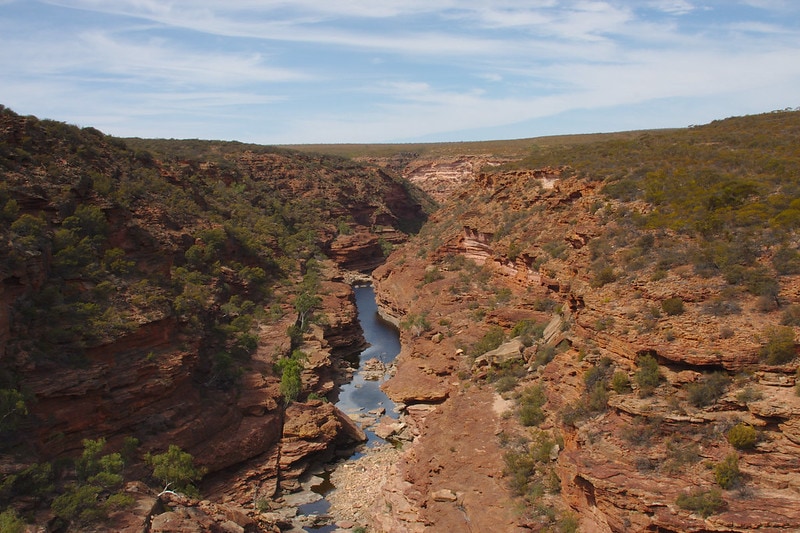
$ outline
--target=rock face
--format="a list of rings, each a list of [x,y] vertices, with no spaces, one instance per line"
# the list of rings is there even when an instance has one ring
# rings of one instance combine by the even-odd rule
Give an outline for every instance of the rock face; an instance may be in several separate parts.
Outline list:
[[[341,446],[352,445],[365,441],[366,437],[359,427],[337,408],[331,404],[316,401],[305,404],[292,404],[287,411],[287,421],[284,426],[281,447],[280,467],[284,478],[282,488],[290,490],[297,488],[297,480],[308,468],[313,460],[318,461],[331,458],[337,444]]]
[[[144,150],[135,151],[97,131],[17,115],[0,106],[0,208],[2,212],[0,252],[0,390],[24,391],[27,414],[13,433],[2,427],[2,454],[15,447],[25,455],[2,472],[3,478],[23,471],[27,464],[79,457],[85,439],[106,438],[107,452],[120,450],[127,436],[140,440],[139,458],[175,445],[192,454],[196,465],[208,472],[201,490],[214,502],[234,502],[254,513],[256,502],[269,501],[281,490],[293,490],[296,480],[312,462],[364,439],[362,432],[338,410],[308,396],[324,397],[349,374],[347,359],[364,345],[350,285],[344,282],[346,270],[370,270],[383,261],[385,251],[407,239],[406,232],[424,222],[425,208],[410,185],[388,172],[322,156],[302,156],[278,150],[232,150],[203,146],[196,157],[170,156],[160,160]],[[287,333],[299,320],[294,304],[312,255],[319,272],[314,276],[315,308],[319,322],[291,338]],[[151,530],[184,530],[193,521],[200,530],[253,530],[254,525],[206,524],[199,507],[192,505],[156,519]],[[297,348],[305,353],[297,402],[286,408],[275,364]],[[147,476],[141,460],[132,471]],[[59,489],[70,479],[59,479]]]
[[[710,312],[731,293],[723,279],[697,276],[689,267],[679,267],[655,274],[653,264],[597,284],[592,264],[598,253],[623,254],[605,246],[610,234],[623,232],[607,214],[623,209],[601,194],[596,183],[561,177],[561,169],[479,176],[474,186],[459,195],[473,210],[455,202],[433,216],[429,239],[409,244],[373,273],[381,311],[399,323],[418,323],[417,315],[426,317],[426,328],[404,328],[396,376],[383,386],[392,399],[410,404],[403,420],[419,435],[405,448],[370,517],[380,531],[461,530],[466,516],[473,527],[497,509],[468,504],[475,490],[497,490],[481,500],[512,505],[511,472],[499,459],[507,452],[489,447],[544,435],[557,440],[541,467],[560,479],[558,494],[545,492],[521,517],[494,517],[493,531],[538,530],[548,520],[531,509],[548,505],[559,520],[576,520],[580,531],[793,531],[800,528],[797,425],[799,398],[794,389],[797,360],[778,366],[765,365],[759,355],[765,329],[781,323],[781,312],[760,309],[754,296],[738,293],[738,311],[726,314]],[[515,416],[500,419],[490,414],[495,403],[484,379],[502,374],[502,367],[526,369],[515,377],[517,394],[531,386],[541,387],[546,397],[539,429],[520,428]],[[707,491],[716,488],[715,467],[735,453],[744,482],[738,489],[720,490],[724,504],[707,518],[677,505],[678,496],[691,488]],[[512,341],[483,355],[469,351],[493,325],[507,332],[522,319],[540,324],[545,333],[531,353]],[[631,386],[607,390],[607,407],[592,411],[586,378],[594,372],[620,373]],[[738,422],[759,428],[759,442],[752,450],[737,450],[726,440],[726,432]],[[657,387],[650,396],[639,387],[637,361],[649,354],[659,363]],[[497,237],[497,225],[522,211],[543,214],[522,223],[514,238]],[[713,372],[722,372],[727,381],[719,397],[706,401],[700,395]],[[781,276],[782,306],[797,301],[797,276]],[[684,303],[680,313],[667,314],[661,304],[672,297]],[[476,477],[485,464],[487,480],[458,478],[469,470]],[[646,212],[649,206],[632,202],[624,210]],[[470,408],[483,423],[470,427]],[[463,446],[472,451],[470,459],[458,455]],[[665,246],[679,235],[661,235]],[[391,517],[378,510],[392,507]],[[417,408],[429,407],[421,417]]]

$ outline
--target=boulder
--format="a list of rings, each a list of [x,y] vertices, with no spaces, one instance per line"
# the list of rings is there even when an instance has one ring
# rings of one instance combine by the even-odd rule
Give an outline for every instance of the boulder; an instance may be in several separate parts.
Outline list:
[[[520,338],[516,337],[496,348],[477,357],[474,362],[473,367],[473,372],[477,373],[481,368],[488,367],[502,367],[514,362],[524,362],[523,351],[525,347]]]

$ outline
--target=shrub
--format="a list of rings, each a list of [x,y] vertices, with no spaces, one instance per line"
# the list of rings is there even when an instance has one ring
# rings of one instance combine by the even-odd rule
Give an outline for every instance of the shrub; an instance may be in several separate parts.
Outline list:
[[[775,365],[786,363],[794,359],[796,355],[794,330],[788,326],[772,326],[765,329],[766,342],[762,346],[760,352],[761,357],[766,363]]]
[[[714,316],[726,316],[741,313],[741,306],[735,301],[723,298],[716,298],[704,304],[702,309],[704,313],[710,314]]]
[[[497,348],[502,344],[505,339],[505,334],[503,329],[499,326],[493,326],[478,342],[473,345],[469,351],[470,355],[478,356]]]
[[[750,386],[747,386],[738,393],[737,392],[736,398],[738,402],[743,404],[747,404],[753,401],[761,400],[763,398],[763,394],[761,391],[757,390]]]
[[[102,519],[107,515],[107,510],[97,501],[101,490],[99,487],[92,485],[71,485],[61,494],[53,500],[51,507],[52,511],[58,516],[69,521],[77,521],[86,523]]]
[[[782,315],[781,324],[785,326],[800,326],[800,305],[794,304],[787,307],[784,311]]]
[[[676,500],[677,505],[682,509],[689,510],[698,514],[705,518],[725,508],[726,503],[723,499],[719,489],[710,489],[706,490],[700,489],[696,489],[688,493],[681,493]]]
[[[552,361],[556,354],[556,347],[549,344],[543,345],[545,346],[540,346],[536,353],[536,356],[534,362],[536,367],[543,366]]]
[[[444,276],[439,269],[434,267],[434,268],[427,270],[424,275],[423,279],[421,283],[423,285],[428,284],[433,282],[444,278]]]
[[[796,376],[795,389],[797,396],[800,396],[800,368],[797,369]]]
[[[535,385],[525,389],[519,399],[519,414],[520,422],[526,426],[532,426],[537,425],[545,419],[545,415],[542,406],[546,403],[547,399],[542,385]]]
[[[586,391],[590,393],[594,390],[596,384],[600,383],[605,387],[607,380],[607,375],[610,368],[610,360],[604,358],[599,364],[590,368],[584,373],[583,377]]]
[[[526,319],[517,322],[511,331],[510,335],[512,338],[519,337],[524,346],[531,346],[535,340],[542,338],[545,326],[544,324],[538,324],[531,320]]]
[[[500,393],[507,392],[514,389],[518,381],[518,379],[511,375],[506,375],[499,378],[494,384],[495,390]]]
[[[306,358],[306,354],[299,350],[294,350],[291,356],[280,359],[277,363],[278,368],[281,375],[280,391],[283,396],[286,405],[296,400],[302,389],[302,384],[301,375],[303,368],[303,362]]]
[[[661,427],[661,421],[658,417],[650,419],[642,417],[636,417],[630,425],[624,427],[621,432],[621,436],[629,443],[636,446],[642,446],[650,443],[653,438],[660,433]]]
[[[0,531],[4,533],[22,533],[25,529],[25,522],[19,518],[16,512],[13,508],[8,508],[0,514]]]
[[[728,376],[721,372],[716,372],[704,377],[699,383],[693,383],[688,386],[688,399],[691,404],[696,407],[704,407],[714,403],[722,396],[730,380]]]
[[[729,443],[736,449],[750,449],[754,447],[758,438],[758,434],[755,428],[747,424],[739,423],[728,430],[726,437]]]
[[[401,329],[410,331],[413,337],[419,337],[425,332],[431,329],[431,325],[427,318],[426,314],[409,314],[400,324]]]
[[[595,412],[601,412],[606,410],[608,402],[608,392],[604,381],[599,381],[594,384],[593,388],[589,393],[587,405],[590,411]]]
[[[559,533],[575,533],[579,531],[580,523],[578,519],[574,514],[570,513],[565,513],[557,522],[556,526]]]
[[[19,390],[12,388],[7,389],[0,389],[0,431],[11,430],[16,430],[18,425],[28,413],[24,395]]]
[[[671,438],[666,442],[667,453],[666,460],[663,464],[663,469],[670,474],[674,474],[680,472],[685,465],[696,463],[700,458],[700,450],[698,445],[693,442],[684,443],[677,438]]]
[[[612,375],[611,385],[612,389],[616,392],[620,394],[626,393],[631,391],[631,387],[630,380],[627,373],[623,371],[617,371]]]
[[[503,475],[509,478],[509,483],[514,494],[526,498],[528,503],[532,503],[546,492],[557,493],[560,489],[560,480],[550,464],[550,455],[556,442],[548,433],[541,431],[534,434],[533,441],[526,446],[519,446],[505,453],[504,458],[505,466]]]
[[[778,273],[782,275],[800,274],[800,253],[796,250],[784,247],[777,251],[772,259],[773,265]]]
[[[636,364],[639,368],[635,374],[635,379],[640,388],[640,393],[645,396],[652,394],[655,388],[659,385],[660,377],[657,360],[651,354],[644,354],[639,357]]]
[[[591,284],[593,287],[598,288],[613,282],[617,280],[617,276],[612,266],[604,266],[596,272]]]
[[[715,465],[714,470],[715,480],[720,487],[727,490],[739,486],[742,479],[742,475],[739,469],[738,459],[738,455],[734,453],[728,455],[723,461]]]
[[[661,306],[665,313],[670,316],[674,316],[682,314],[684,311],[684,304],[682,299],[678,297],[670,298],[663,300]]]

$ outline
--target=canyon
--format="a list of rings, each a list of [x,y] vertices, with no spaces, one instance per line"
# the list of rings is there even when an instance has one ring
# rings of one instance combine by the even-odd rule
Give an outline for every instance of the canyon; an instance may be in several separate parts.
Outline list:
[[[206,473],[200,486],[203,500],[159,490],[135,480],[124,487],[136,504],[91,527],[95,531],[279,531],[297,528],[290,502],[304,487],[306,476],[366,440],[363,427],[326,400],[352,375],[352,357],[366,346],[358,324],[352,283],[371,280],[381,315],[400,329],[401,347],[393,377],[381,386],[402,414],[371,428],[392,441],[335,464],[329,514],[340,529],[385,532],[471,531],[702,532],[796,531],[800,526],[800,405],[795,342],[789,355],[772,361],[763,351],[776,327],[786,327],[787,311],[800,303],[800,271],[773,272],[774,257],[798,246],[794,229],[764,241],[751,261],[727,272],[722,241],[713,241],[716,269],[697,266],[701,240],[686,230],[642,223],[660,209],[658,202],[611,194],[605,183],[575,170],[568,161],[523,167],[496,155],[369,158],[364,168],[316,157],[246,150],[210,163],[140,157],[135,164],[189,190],[193,202],[212,202],[213,194],[239,195],[236,184],[246,182],[249,196],[280,194],[257,189],[263,182],[293,198],[337,197],[336,205],[321,206],[323,223],[313,231],[321,253],[297,254],[298,268],[281,267],[289,274],[259,294],[241,266],[289,265],[274,246],[270,261],[255,256],[231,228],[215,252],[222,262],[206,279],[215,290],[202,296],[204,329],[226,329],[244,312],[241,300],[262,296],[267,314],[255,319],[257,346],[237,368],[235,388],[212,385],[221,371],[213,338],[168,307],[134,305],[136,326],[86,345],[79,364],[44,358],[22,336],[20,300],[46,286],[56,249],[33,248],[3,269],[1,331],[4,369],[11,370],[32,398],[20,433],[10,435],[14,453],[4,453],[0,473],[8,480],[33,462],[79,455],[83,440],[105,436],[109,450],[121,449],[128,435],[141,440],[141,455],[179,444]],[[141,270],[175,278],[214,240],[201,216],[162,208],[153,201],[120,205],[84,182],[72,149],[46,171],[5,149],[6,199],[14,199],[20,213],[44,213],[55,232],[82,201],[101,206],[109,225],[108,240]],[[275,364],[298,351],[303,355],[299,395],[288,403]],[[2,129],[5,145],[29,146],[37,131],[31,119],[6,115]],[[100,144],[106,156],[92,161],[94,172],[131,173],[113,146]],[[777,283],[774,293],[746,290],[731,276],[766,272]],[[312,319],[300,336],[287,334],[301,322],[301,287],[313,287]],[[29,496],[15,504],[44,522],[50,514]],[[737,482],[722,488],[718,472],[733,456]],[[758,438],[741,448],[730,431],[750,427]],[[89,292],[101,282],[67,277],[66,286]],[[115,278],[119,299],[136,302],[132,286]],[[692,493],[711,498],[706,507],[681,504]],[[410,187],[416,186],[440,204],[435,209]],[[131,466],[136,478],[147,480],[145,463]],[[245,206],[220,205],[226,218]],[[656,367],[649,383],[643,370],[649,361]],[[43,146],[62,143],[40,133]],[[176,296],[185,299],[192,285],[187,282]]]

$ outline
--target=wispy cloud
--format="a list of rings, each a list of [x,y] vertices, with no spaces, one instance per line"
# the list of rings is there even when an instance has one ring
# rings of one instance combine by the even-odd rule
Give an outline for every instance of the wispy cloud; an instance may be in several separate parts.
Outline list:
[[[640,2],[617,0],[352,0],[321,2],[315,0],[0,0],[0,68],[6,75],[0,87],[0,103],[29,112],[84,123],[96,119],[115,133],[161,131],[161,136],[212,136],[216,134],[268,142],[383,140],[451,135],[528,122],[532,136],[540,119],[590,109],[598,117],[606,107],[618,115],[628,105],[680,100],[680,112],[703,115],[709,97],[730,102],[729,115],[751,109],[793,106],[800,75],[800,17],[793,3],[779,0],[746,0],[710,3],[697,0],[651,0]],[[696,124],[698,118],[674,114],[672,120]]]

